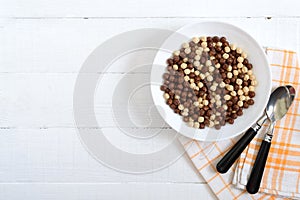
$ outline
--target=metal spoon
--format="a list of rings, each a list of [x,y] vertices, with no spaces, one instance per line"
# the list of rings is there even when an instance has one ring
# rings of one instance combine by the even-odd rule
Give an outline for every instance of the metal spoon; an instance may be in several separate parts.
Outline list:
[[[247,146],[250,143],[267,119],[267,112],[269,112],[271,112],[267,110],[267,108],[274,104],[274,99],[276,100],[277,96],[283,92],[286,93],[286,89],[285,86],[280,86],[273,91],[270,97],[266,108],[264,113],[253,126],[249,128],[246,132],[239,140],[231,149],[218,163],[216,167],[218,172],[221,173],[226,173]]]
[[[287,85],[274,94],[274,98],[270,98],[266,111],[268,118],[271,122],[270,126],[263,140],[256,159],[249,179],[246,188],[249,193],[254,194],[258,192],[261,181],[263,175],[264,169],[269,151],[271,144],[271,142],[273,135],[274,126],[276,122],[284,117],[292,103],[295,97],[295,89],[291,86]]]

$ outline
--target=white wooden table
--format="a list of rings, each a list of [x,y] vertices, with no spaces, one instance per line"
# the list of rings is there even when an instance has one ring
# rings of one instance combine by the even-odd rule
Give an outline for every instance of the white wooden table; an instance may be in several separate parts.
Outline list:
[[[300,51],[300,5],[297,0],[287,1],[225,1],[193,0],[189,1],[133,0],[126,1],[118,0],[103,1],[93,0],[88,1],[70,0],[39,1],[1,0],[0,5],[0,199],[166,199],[211,199],[215,198],[203,179],[196,171],[187,157],[183,156],[173,164],[156,172],[138,175],[117,172],[97,162],[82,146],[77,135],[73,117],[73,94],[74,84],[80,67],[90,53],[105,40],[122,32],[142,28],[162,28],[174,30],[188,23],[209,20],[219,20],[231,23],[244,29],[257,39],[264,46],[280,47]],[[143,152],[152,151],[157,147],[149,141],[132,141],[118,133],[118,129],[113,120],[108,117],[111,106],[111,96],[106,96],[97,102],[97,114],[104,119],[103,132],[118,134],[107,134],[112,143],[129,152]],[[170,129],[163,129],[157,146],[169,143],[167,139],[175,133]],[[105,73],[106,80],[113,80],[124,73],[124,69],[116,67],[114,72]],[[148,116],[138,109],[132,111],[143,123],[148,121]],[[131,130],[146,135],[159,128],[154,125],[147,129]],[[144,73],[131,74],[133,80],[150,74]],[[150,102],[141,97],[142,106],[149,106]],[[174,148],[181,148],[178,143]],[[106,90],[110,90],[109,84]]]

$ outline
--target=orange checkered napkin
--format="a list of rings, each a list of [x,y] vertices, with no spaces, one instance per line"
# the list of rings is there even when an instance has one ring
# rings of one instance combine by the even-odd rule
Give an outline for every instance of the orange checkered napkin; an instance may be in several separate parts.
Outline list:
[[[184,146],[187,153],[193,162],[198,171],[204,178],[213,191],[219,199],[281,199],[285,198],[300,199],[300,114],[299,109],[300,99],[297,93],[293,104],[284,118],[276,124],[273,138],[259,194],[251,195],[245,191],[245,187],[262,140],[266,127],[262,128],[258,135],[244,151],[239,160],[226,174],[219,174],[215,167],[217,163],[239,138],[212,143],[195,141],[184,137],[180,137],[180,141]],[[274,87],[281,85],[292,84],[298,93],[300,89],[299,73],[300,71],[296,53],[292,51],[282,50],[267,48],[267,54],[271,67]]]

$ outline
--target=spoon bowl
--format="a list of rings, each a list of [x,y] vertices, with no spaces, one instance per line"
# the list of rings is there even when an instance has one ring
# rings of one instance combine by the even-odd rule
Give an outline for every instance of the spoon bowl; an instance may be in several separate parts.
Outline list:
[[[290,106],[293,101],[295,94],[295,89],[291,86],[287,85],[289,86],[281,86],[279,87],[272,93],[266,108],[266,113],[268,117],[268,118],[271,122],[272,123],[283,118],[287,112]]]

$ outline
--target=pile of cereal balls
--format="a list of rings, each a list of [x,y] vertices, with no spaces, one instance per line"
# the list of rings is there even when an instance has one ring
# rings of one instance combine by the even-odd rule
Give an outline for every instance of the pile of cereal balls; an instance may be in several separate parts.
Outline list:
[[[194,37],[190,42],[182,44],[182,48],[174,53],[167,61],[167,72],[163,74],[163,83],[160,88],[164,92],[163,96],[166,100],[166,104],[176,113],[182,116],[184,121],[191,127],[203,129],[207,126],[219,129],[227,123],[233,124],[235,119],[243,115],[243,110],[254,104],[255,90],[257,83],[256,79],[252,71],[253,66],[249,61],[245,52],[234,44],[230,44],[225,37],[213,36],[215,37]]]

